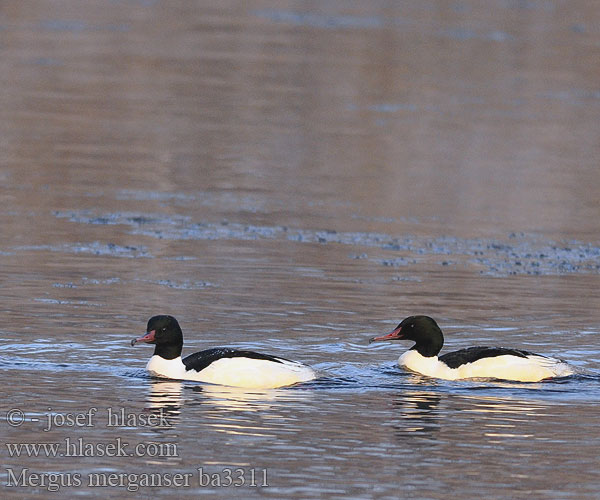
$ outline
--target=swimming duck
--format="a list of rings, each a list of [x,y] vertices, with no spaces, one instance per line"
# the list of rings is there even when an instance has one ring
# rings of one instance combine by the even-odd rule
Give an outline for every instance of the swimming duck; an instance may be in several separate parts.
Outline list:
[[[514,381],[533,382],[551,378],[573,375],[574,370],[564,361],[518,349],[498,347],[472,347],[448,353],[438,357],[444,342],[442,331],[436,322],[430,317],[422,315],[406,317],[393,331],[388,334],[370,339],[370,342],[405,339],[414,341],[415,345],[397,359],[399,366],[411,371],[435,378],[450,380],[473,378],[490,378]]]
[[[138,343],[155,344],[154,353],[146,365],[146,370],[153,376],[170,379],[197,381],[236,387],[265,389],[283,387],[315,379],[316,375],[312,368],[298,362],[275,356],[250,351],[227,348],[214,348],[194,353],[182,359],[183,334],[178,321],[171,315],[158,315],[151,318],[148,322],[145,336],[131,340],[132,346]]]

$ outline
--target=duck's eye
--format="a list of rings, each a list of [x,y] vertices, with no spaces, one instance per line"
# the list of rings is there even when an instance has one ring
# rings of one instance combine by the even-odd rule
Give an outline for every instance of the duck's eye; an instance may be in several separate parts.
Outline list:
[[[414,328],[414,324],[412,324],[411,323],[410,328]]]
[[[165,332],[167,328],[165,327],[164,327],[160,330],[163,332]]]

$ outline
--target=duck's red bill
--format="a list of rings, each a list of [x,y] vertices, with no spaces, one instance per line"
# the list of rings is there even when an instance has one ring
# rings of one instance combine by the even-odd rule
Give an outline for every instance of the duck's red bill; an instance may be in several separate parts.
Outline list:
[[[402,339],[401,328],[397,328],[395,329],[389,333],[379,337],[374,337],[370,339],[369,343],[379,341],[387,341],[389,340]]]
[[[139,342],[148,343],[155,341],[155,335],[156,331],[155,330],[151,330],[141,337],[136,339],[133,339],[131,343],[133,345],[132,346]]]

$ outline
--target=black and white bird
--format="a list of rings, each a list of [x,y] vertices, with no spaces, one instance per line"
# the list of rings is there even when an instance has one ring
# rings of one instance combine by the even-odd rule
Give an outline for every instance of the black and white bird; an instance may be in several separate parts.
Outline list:
[[[534,382],[557,377],[572,375],[575,370],[562,360],[532,353],[524,350],[499,347],[472,347],[448,353],[438,357],[444,342],[442,331],[434,320],[427,316],[419,315],[406,318],[392,331],[388,334],[370,339],[370,342],[394,340],[410,340],[415,342],[414,346],[399,357],[398,361],[399,367],[431,377],[449,380],[476,378],[488,378],[527,382]]]
[[[146,370],[153,376],[170,379],[189,380],[242,388],[278,388],[315,379],[316,375],[313,369],[301,363],[270,355],[250,351],[227,348],[213,348],[192,354],[182,359],[183,335],[178,321],[172,316],[160,315],[149,318],[145,335],[130,342],[132,346],[138,343],[147,343],[155,345],[154,353],[146,365]]]

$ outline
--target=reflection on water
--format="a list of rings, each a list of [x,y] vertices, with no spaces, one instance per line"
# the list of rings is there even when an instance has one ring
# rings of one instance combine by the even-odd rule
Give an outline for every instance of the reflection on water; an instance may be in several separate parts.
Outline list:
[[[193,386],[192,391],[206,397],[201,398],[202,403],[211,406],[220,411],[247,411],[254,412],[267,411],[274,406],[286,403],[300,403],[308,401],[312,397],[310,391],[294,390],[271,389],[263,390],[253,390],[249,391],[242,388],[213,385],[204,385],[200,386]]]
[[[269,432],[271,425],[277,427],[285,417],[277,411],[283,406],[307,405],[315,396],[310,390],[279,389],[253,390],[208,384],[193,384],[177,381],[160,381],[152,379],[149,383],[149,390],[146,409],[153,414],[164,415],[172,427],[178,427],[186,406],[201,411],[203,424],[220,433],[274,438],[277,434]],[[252,414],[261,415],[259,424],[254,418],[247,418]]]
[[[178,381],[160,381],[152,380],[149,386],[149,392],[147,398],[147,409],[153,414],[164,414],[171,425],[176,426],[179,421],[181,414],[181,408],[184,403],[182,392],[182,383]]]
[[[417,433],[432,434],[439,430],[440,423],[439,422],[438,408],[441,400],[441,396],[437,394],[417,391],[409,391],[400,395],[394,399],[394,404],[398,409],[400,413],[401,422],[394,426],[398,435],[406,433]]]
[[[207,411],[215,410],[221,414],[231,411],[256,412],[266,412],[275,405],[295,402],[300,403],[308,401],[312,396],[310,391],[294,390],[268,389],[262,390],[223,386],[208,384],[194,384],[178,381],[166,381],[151,379],[149,387],[149,393],[147,399],[149,409],[166,411],[171,415],[179,417],[181,412],[181,407],[186,404],[202,404],[207,406]],[[183,393],[187,394],[192,393],[193,397],[186,398]]]
[[[551,404],[546,403],[542,400],[522,400],[515,397],[500,397],[480,395],[476,396],[461,395],[453,401],[453,406],[460,408],[460,419],[472,426],[477,420],[477,427],[481,428],[482,436],[491,443],[496,442],[501,438],[520,438],[525,439],[533,437],[531,433],[523,432],[523,425],[531,420],[544,415],[551,411]],[[407,390],[395,397],[393,403],[397,410],[396,415],[399,420],[393,425],[398,436],[406,436],[414,433],[427,435],[430,439],[446,439],[439,435],[447,423],[448,412],[453,410],[448,407],[448,397],[436,392],[416,391]]]

